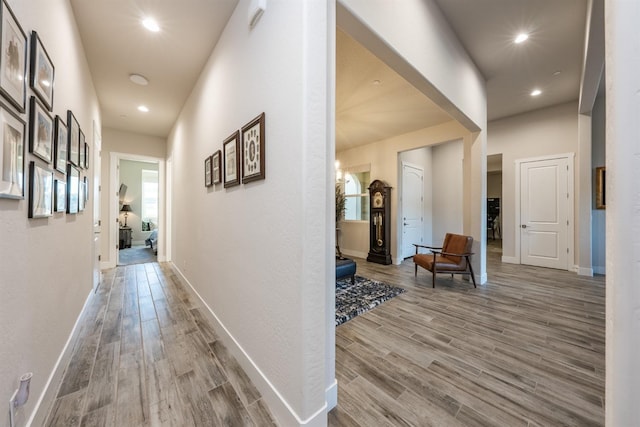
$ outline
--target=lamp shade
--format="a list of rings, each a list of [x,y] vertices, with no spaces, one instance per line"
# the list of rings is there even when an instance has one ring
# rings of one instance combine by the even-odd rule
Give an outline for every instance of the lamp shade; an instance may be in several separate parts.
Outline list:
[[[131,212],[132,210],[130,205],[128,204],[123,204],[122,209],[121,207],[121,212]]]

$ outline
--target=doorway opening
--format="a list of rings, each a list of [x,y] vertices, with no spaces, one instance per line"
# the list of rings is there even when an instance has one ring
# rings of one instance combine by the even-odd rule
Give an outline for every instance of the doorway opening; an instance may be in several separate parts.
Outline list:
[[[499,261],[502,256],[502,205],[503,201],[502,192],[502,154],[487,155],[487,251],[487,257],[496,257]]]

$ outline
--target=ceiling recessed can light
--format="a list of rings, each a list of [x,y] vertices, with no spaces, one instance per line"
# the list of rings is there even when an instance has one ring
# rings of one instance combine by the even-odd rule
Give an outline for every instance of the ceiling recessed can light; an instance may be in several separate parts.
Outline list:
[[[553,76],[557,76],[561,74],[561,71],[558,70],[554,72],[553,75]]]
[[[540,91],[542,90],[536,89],[532,91],[530,95],[536,97],[534,96],[539,96],[542,92]]]
[[[524,33],[521,33],[517,35],[514,41],[517,44],[519,44],[525,41],[529,38],[528,34]]]
[[[155,32],[159,32],[160,30],[159,24],[158,24],[156,20],[150,17],[145,17],[142,21],[143,26],[150,31]]]
[[[148,107],[144,105],[141,105],[137,107],[138,110],[145,113],[150,111]]]
[[[147,78],[139,74],[130,74],[129,79],[134,83],[139,85],[144,86],[148,85],[149,82]]]
[[[373,85],[379,85],[381,84],[381,80],[377,79],[376,79],[372,81]]]

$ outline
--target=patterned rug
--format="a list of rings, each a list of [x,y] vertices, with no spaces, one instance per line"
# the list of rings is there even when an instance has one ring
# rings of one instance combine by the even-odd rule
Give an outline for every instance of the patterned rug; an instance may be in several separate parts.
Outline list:
[[[374,308],[384,302],[400,294],[405,292],[405,289],[391,286],[381,282],[372,280],[356,275],[355,277],[356,281],[355,285],[351,285],[351,278],[346,278],[337,280],[336,287],[336,308],[335,312],[336,320],[336,327]]]

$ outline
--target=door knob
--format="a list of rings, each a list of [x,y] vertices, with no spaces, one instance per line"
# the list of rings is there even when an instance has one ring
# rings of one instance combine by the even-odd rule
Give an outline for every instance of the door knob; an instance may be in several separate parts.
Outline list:
[[[527,227],[527,225],[526,224],[522,224],[521,227],[521,228],[526,229]]]
[[[405,226],[409,225],[409,224],[405,222],[404,225]]]

